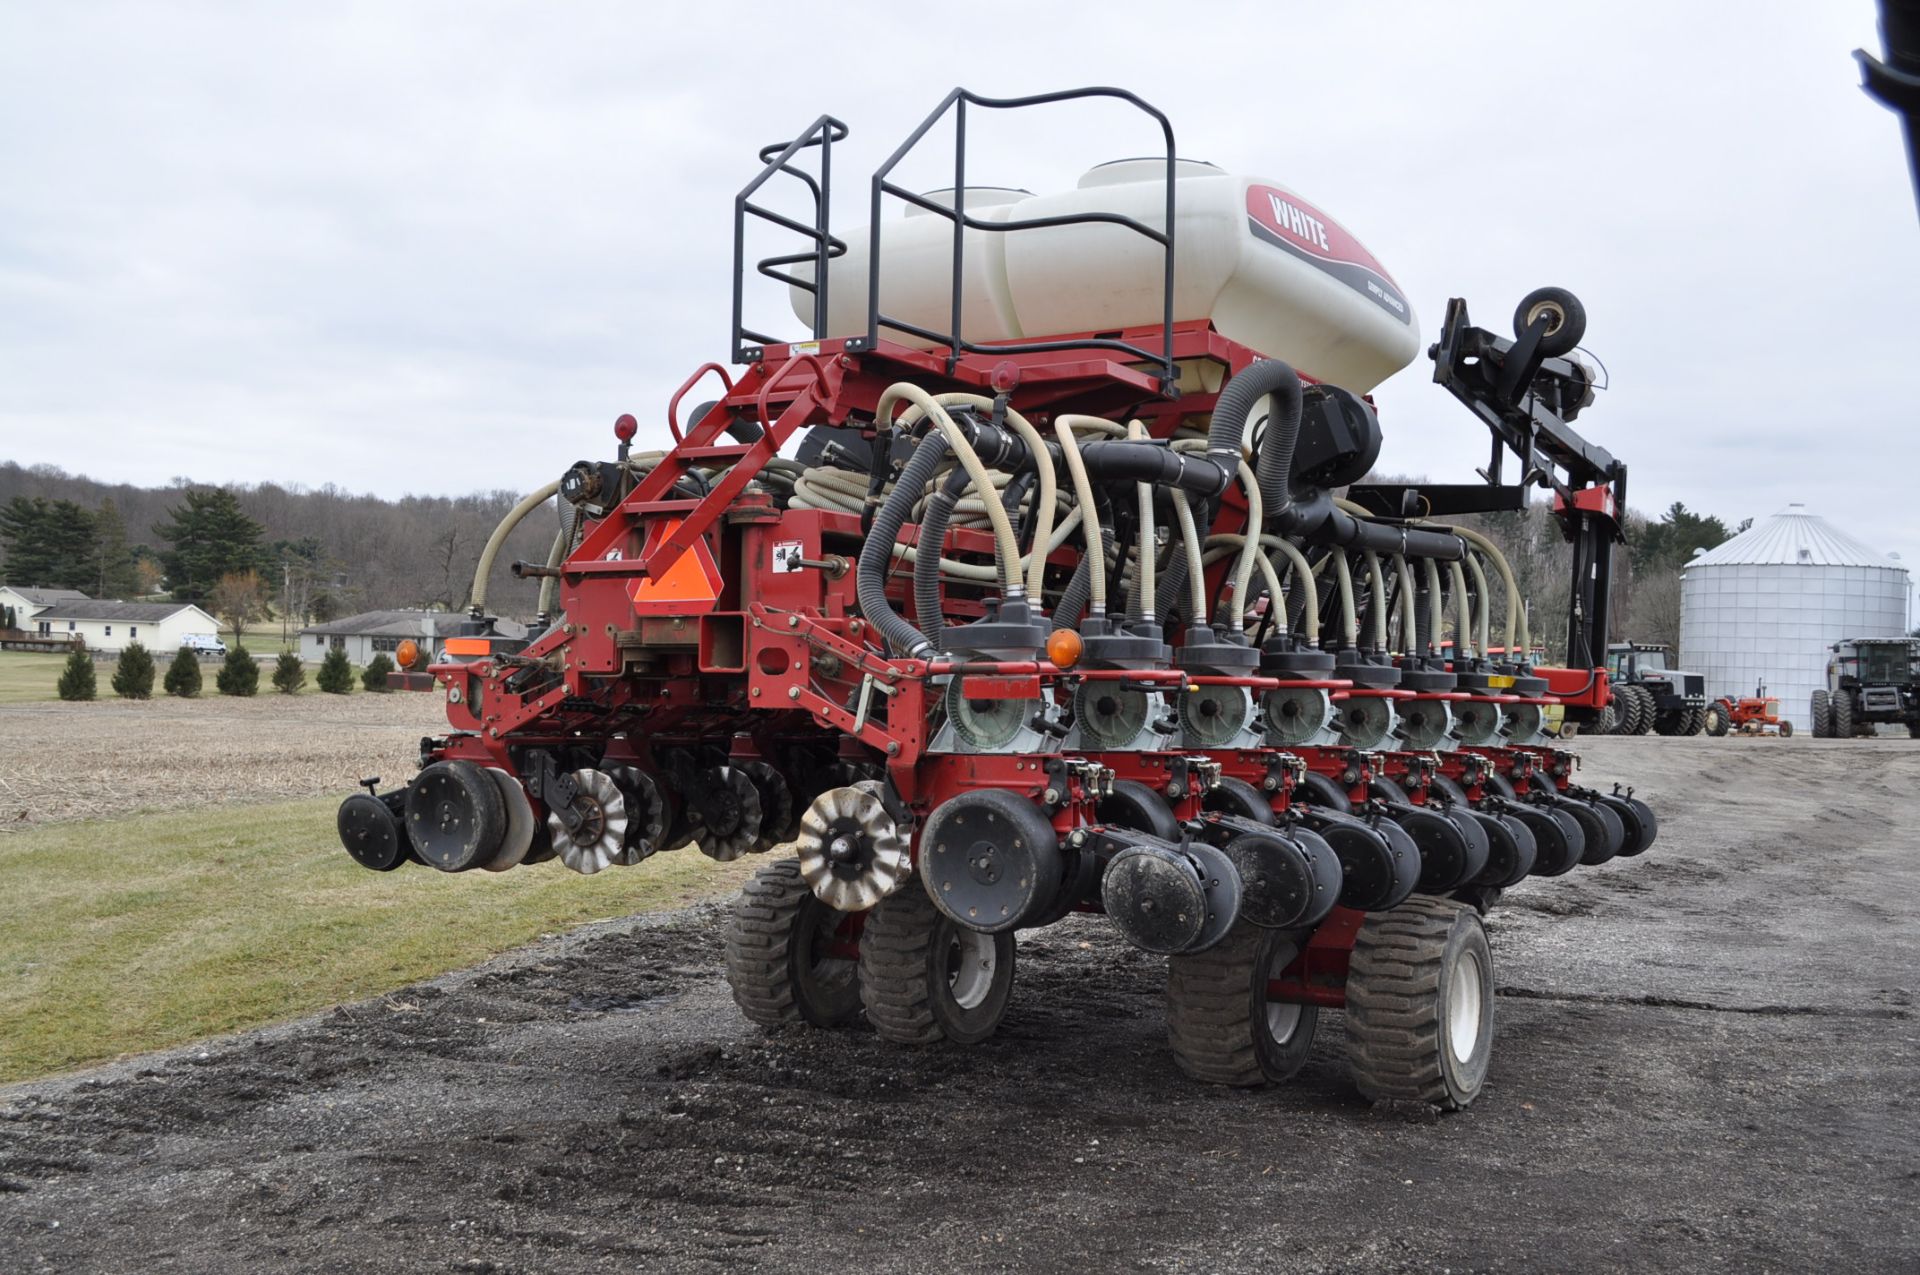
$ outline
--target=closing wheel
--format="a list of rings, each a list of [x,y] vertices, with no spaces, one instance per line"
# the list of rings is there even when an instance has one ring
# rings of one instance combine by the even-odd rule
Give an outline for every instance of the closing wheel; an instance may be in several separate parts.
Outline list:
[[[968,929],[988,933],[1006,932],[1035,919],[1055,901],[1063,876],[1057,835],[1049,820],[1031,800],[1005,789],[976,789],[953,796],[933,811],[921,833],[919,869],[926,893],[947,918]]]
[[[1270,988],[1299,954],[1295,941],[1286,934],[1241,923],[1222,942],[1204,952],[1174,956],[1170,959],[1166,1003],[1168,1039],[1178,1065],[1185,1074],[1203,1082],[1244,1087],[1286,1080],[1299,1070],[1309,1055],[1318,1022],[1318,1007],[1272,999]]]
[[[625,859],[628,854],[626,838],[631,815],[625,795],[610,776],[599,770],[577,770],[570,775],[579,792],[573,806],[579,817],[578,825],[570,831],[559,811],[550,809],[547,822],[551,840],[565,866],[579,873],[591,875]]]
[[[477,867],[494,857],[507,830],[507,812],[500,790],[482,768],[465,760],[435,762],[421,771],[408,790],[405,808],[409,838],[425,863],[447,872],[461,872]]]
[[[360,792],[345,798],[337,812],[337,831],[343,846],[356,863],[375,871],[392,871],[407,861],[408,857],[404,832],[388,803],[368,793]]]
[[[1347,791],[1330,776],[1316,771],[1306,771],[1293,795],[1294,800],[1313,806],[1339,813],[1352,813],[1352,800]]]
[[[1425,1102],[1447,1110],[1466,1107],[1485,1084],[1493,1037],[1493,988],[1491,953],[1480,918],[1469,905],[1418,895],[1390,912],[1369,914],[1356,937],[1346,984],[1346,1024],[1349,1062],[1356,1087],[1369,1099]]]
[[[1598,794],[1593,797],[1594,804],[1611,812],[1622,824],[1622,843],[1617,853],[1621,857],[1633,857],[1645,850],[1650,843],[1644,834],[1639,811],[1624,798],[1605,794]]]
[[[1158,954],[1169,954],[1194,949],[1207,923],[1209,901],[1200,870],[1190,857],[1170,847],[1138,843],[1121,850],[1109,861],[1101,880],[1101,897],[1106,913],[1125,938],[1136,947]]]
[[[868,909],[909,882],[912,871],[909,839],[901,834],[878,794],[861,785],[831,789],[819,795],[803,815],[797,842],[799,870],[817,898],[833,909],[848,913]]]
[[[1206,811],[1228,814],[1271,825],[1276,819],[1272,805],[1265,795],[1247,781],[1228,776],[1220,778],[1213,788],[1208,791],[1203,801],[1203,807]]]
[[[1101,821],[1136,831],[1148,833],[1165,841],[1177,842],[1182,838],[1179,823],[1166,799],[1147,785],[1137,780],[1115,780],[1109,793],[1096,805],[1096,815]]]
[[[524,862],[535,841],[536,818],[529,799],[519,780],[502,768],[483,768],[500,792],[506,814],[506,829],[496,854],[482,865],[488,871],[505,871]]]
[[[634,866],[657,851],[671,822],[671,811],[665,789],[653,776],[635,766],[610,764],[604,766],[605,773],[614,781],[626,802],[628,818],[621,852],[611,860],[621,866]]]
[[[1548,808],[1514,803],[1507,806],[1502,813],[1526,826],[1534,838],[1535,855],[1530,874],[1545,877],[1563,875],[1579,864],[1584,848],[1584,841],[1579,826],[1572,816]]]
[[[1013,933],[985,934],[961,926],[939,912],[923,891],[905,890],[882,901],[869,914],[860,940],[859,967],[860,995],[870,1023],[883,1039],[904,1044],[930,1044],[944,1039],[963,1044],[975,1044],[991,1036],[1005,1014],[1016,969]]]
[[[1554,800],[1554,811],[1569,816],[1579,824],[1582,848],[1580,862],[1587,866],[1596,866],[1612,859],[1617,852],[1618,841],[1610,839],[1607,825],[1593,807],[1573,799],[1561,797]]]
[[[847,1023],[861,1008],[857,961],[839,949],[850,915],[819,902],[794,859],[765,865],[741,891],[724,937],[726,974],[735,1002],[750,1021],[769,1028],[804,1023],[823,1028]]]
[[[763,852],[793,839],[797,833],[799,812],[791,787],[779,771],[765,761],[745,761],[737,767],[748,776],[759,794],[763,813],[760,834],[756,841],[756,852]]]
[[[699,817],[699,827],[694,834],[700,850],[709,857],[722,862],[732,861],[759,848],[764,816],[759,790],[743,769],[736,766],[722,766],[701,772],[696,777],[689,804]]]

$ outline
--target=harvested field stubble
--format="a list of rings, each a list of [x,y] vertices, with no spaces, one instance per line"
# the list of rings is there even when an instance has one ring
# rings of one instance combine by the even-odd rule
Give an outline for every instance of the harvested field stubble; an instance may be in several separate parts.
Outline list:
[[[444,702],[438,694],[382,694],[225,697],[0,705],[0,737],[12,742],[0,755],[0,833],[75,818],[113,817],[139,811],[259,802],[349,792],[362,776],[380,775],[390,784],[402,783],[416,769],[418,737],[445,729]]]

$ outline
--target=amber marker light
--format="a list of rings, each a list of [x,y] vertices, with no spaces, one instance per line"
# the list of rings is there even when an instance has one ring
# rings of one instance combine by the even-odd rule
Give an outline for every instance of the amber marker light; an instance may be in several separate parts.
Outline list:
[[[416,643],[409,638],[400,642],[395,652],[396,663],[403,669],[410,669],[417,661],[419,657],[419,649]]]
[[[1062,670],[1070,669],[1078,662],[1083,650],[1082,638],[1076,630],[1062,628],[1055,630],[1049,635],[1046,645],[1047,654],[1052,663]]]

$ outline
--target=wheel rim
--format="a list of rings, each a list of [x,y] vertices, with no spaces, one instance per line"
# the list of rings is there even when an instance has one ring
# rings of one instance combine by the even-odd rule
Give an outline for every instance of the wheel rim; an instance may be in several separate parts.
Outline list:
[[[795,970],[803,991],[815,1004],[822,1004],[843,993],[856,976],[856,961],[833,954],[843,914],[816,901],[808,910],[804,923],[810,932],[806,936],[806,955]]]
[[[1275,1043],[1284,1045],[1292,1039],[1299,1026],[1304,1007],[1297,1003],[1268,1000],[1265,1006],[1266,1031]],[[1291,944],[1282,943],[1276,945],[1269,959],[1266,977],[1269,982],[1280,979],[1298,952]]]
[[[1448,992],[1448,1041],[1455,1059],[1463,1064],[1472,1058],[1481,1034],[1482,994],[1479,959],[1474,953],[1463,953],[1454,969]]]
[[[969,1010],[976,1008],[986,1001],[992,990],[997,966],[997,949],[993,935],[952,927],[947,941],[946,969],[949,994],[960,1009]]]

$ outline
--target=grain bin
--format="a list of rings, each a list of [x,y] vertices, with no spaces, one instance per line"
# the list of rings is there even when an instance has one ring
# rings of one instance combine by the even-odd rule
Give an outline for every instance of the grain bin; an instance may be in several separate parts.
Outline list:
[[[1686,564],[1682,583],[1681,658],[1686,667],[1704,673],[1708,697],[1752,695],[1761,682],[1780,700],[1781,712],[1797,729],[1808,730],[1811,691],[1824,685],[1828,645],[1843,638],[1900,635],[1906,620],[1908,573],[1889,558],[1796,503]]]

